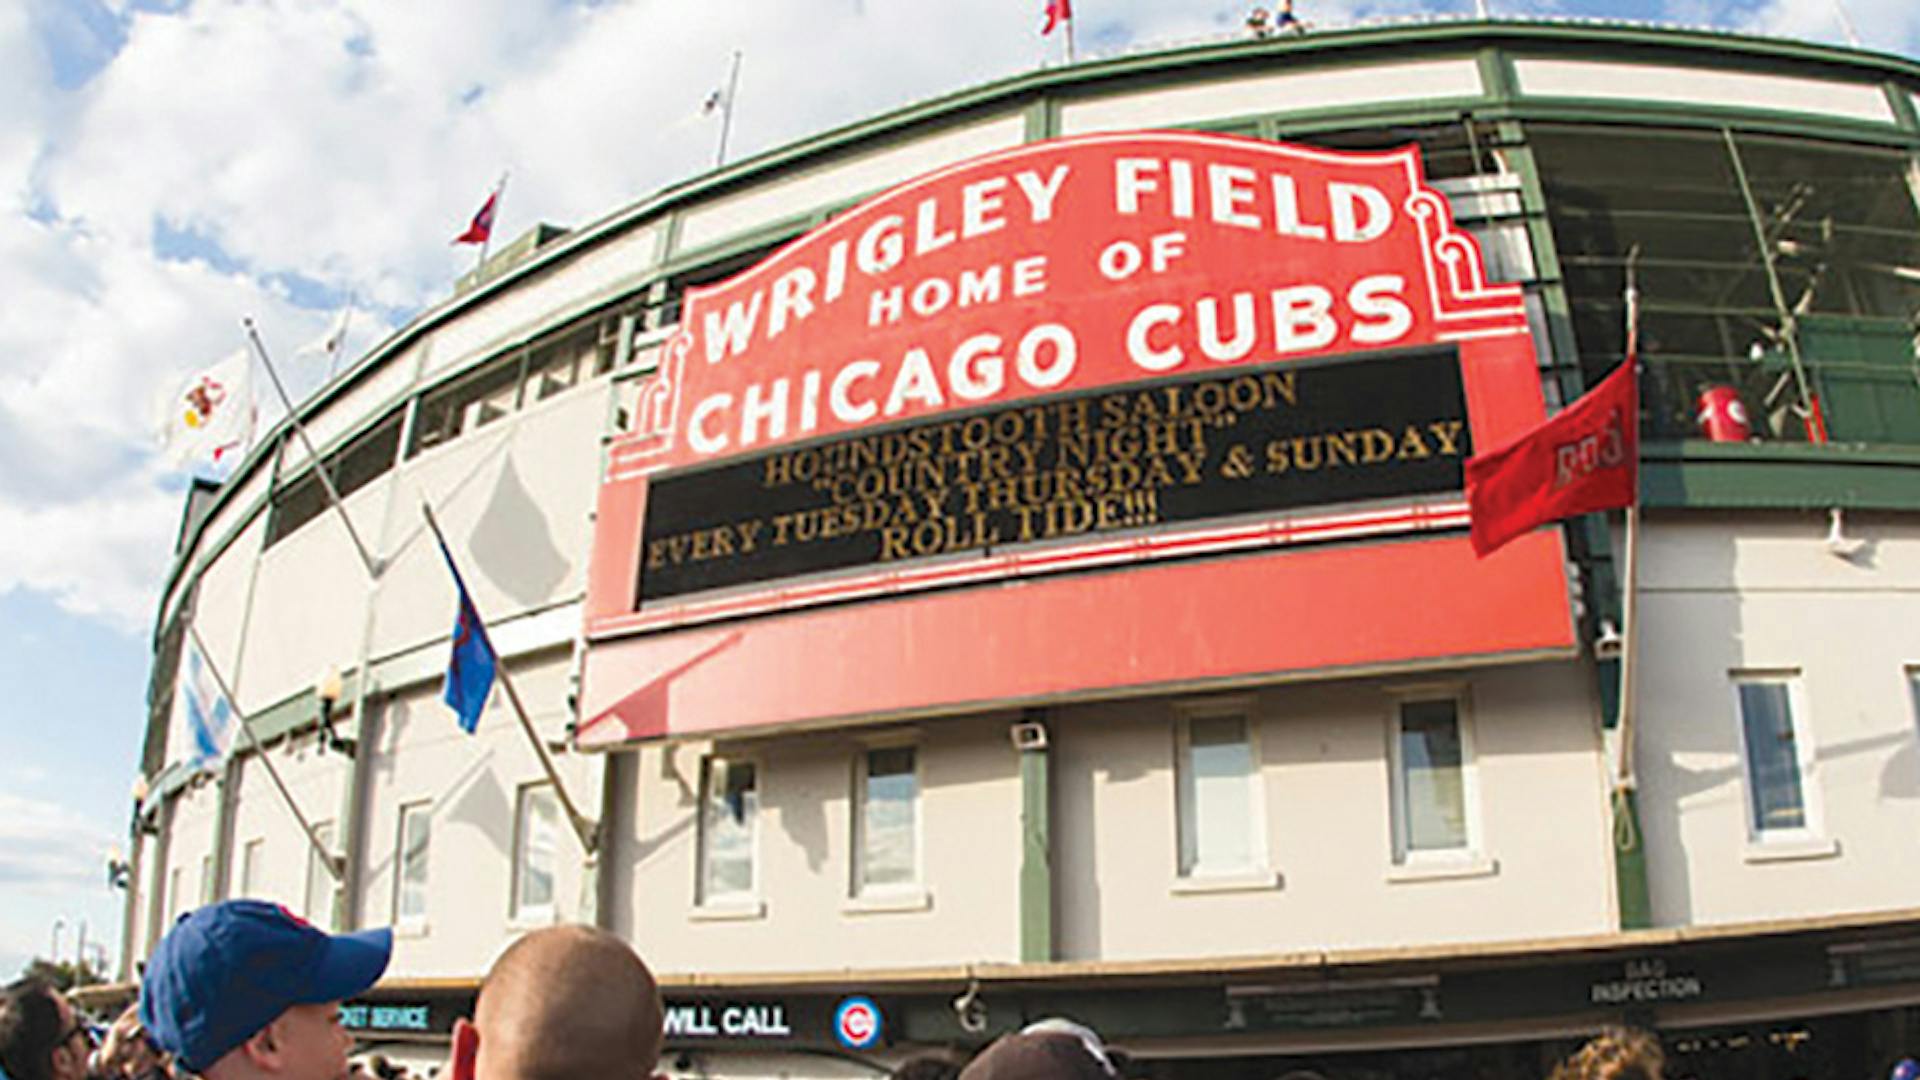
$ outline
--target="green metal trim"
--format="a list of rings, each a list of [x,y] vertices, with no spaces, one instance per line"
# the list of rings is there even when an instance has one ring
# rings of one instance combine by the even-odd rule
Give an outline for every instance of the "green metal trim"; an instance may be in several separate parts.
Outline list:
[[[1049,751],[1043,748],[1020,750],[1022,801],[1022,858],[1020,872],[1020,957],[1023,962],[1042,962],[1054,959],[1053,908],[1053,886],[1050,853],[1050,798]]]
[[[1920,448],[1764,443],[1718,443],[1687,441],[1643,444],[1642,503],[1647,507],[1810,510],[1841,509],[1907,511],[1920,510]]]
[[[1489,46],[1479,50],[1475,56],[1480,73],[1484,96],[1492,101],[1505,104],[1510,103],[1518,97],[1518,80],[1509,54],[1504,50]]]
[[[1920,89],[1905,87],[1894,81],[1887,81],[1881,85],[1900,126],[1908,131],[1920,134],[1920,109],[1916,109],[1915,94],[1920,93]]]
[[[1731,126],[1739,134],[1766,134],[1818,139],[1827,142],[1847,142],[1902,149],[1914,146],[1920,139],[1891,122],[1877,123],[1783,111],[1749,109],[1739,110],[1698,104],[1657,102],[1623,102],[1605,99],[1525,98],[1511,106],[1511,116],[1537,122],[1603,124],[1643,127],[1689,128],[1715,132]]]
[[[1035,97],[1024,111],[1025,126],[1024,141],[1035,142],[1054,137],[1059,132],[1059,115],[1058,104],[1052,97],[1041,95]]]

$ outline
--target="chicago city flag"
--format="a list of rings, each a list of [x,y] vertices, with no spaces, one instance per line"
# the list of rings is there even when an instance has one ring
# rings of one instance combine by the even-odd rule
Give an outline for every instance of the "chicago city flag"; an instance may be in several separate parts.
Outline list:
[[[257,412],[252,393],[250,356],[243,348],[187,379],[164,401],[160,433],[164,456],[176,467],[227,466],[244,456],[253,439]]]
[[[1630,506],[1637,501],[1638,407],[1636,366],[1631,355],[1615,372],[1577,401],[1526,434],[1504,446],[1470,459],[1466,466],[1466,486],[1471,515],[1471,541],[1477,554],[1484,556],[1539,525],[1584,513]]]

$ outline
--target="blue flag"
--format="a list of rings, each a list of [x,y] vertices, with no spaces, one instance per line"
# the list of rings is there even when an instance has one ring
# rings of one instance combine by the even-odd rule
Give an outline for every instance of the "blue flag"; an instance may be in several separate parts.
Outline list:
[[[497,656],[450,553],[442,540],[440,547],[455,582],[458,595],[458,612],[453,630],[450,657],[444,681],[443,699],[456,712],[460,727],[469,734],[474,733],[489,696],[496,673]]]

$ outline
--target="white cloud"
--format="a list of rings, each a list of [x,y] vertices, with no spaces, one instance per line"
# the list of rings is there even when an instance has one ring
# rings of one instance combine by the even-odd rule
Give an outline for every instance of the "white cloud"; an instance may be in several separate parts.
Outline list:
[[[0,792],[0,889],[47,893],[63,892],[104,884],[106,859],[115,841],[89,818],[60,804]]]

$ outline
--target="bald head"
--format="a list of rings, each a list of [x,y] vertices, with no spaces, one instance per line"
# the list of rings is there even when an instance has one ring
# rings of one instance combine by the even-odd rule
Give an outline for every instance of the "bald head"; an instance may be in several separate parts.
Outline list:
[[[510,946],[493,965],[479,993],[474,1016],[480,1042],[474,1070],[475,1080],[560,1080],[570,1078],[648,1078],[654,1069],[662,1040],[662,1003],[652,975],[629,945],[605,931],[567,925],[531,932]]]

